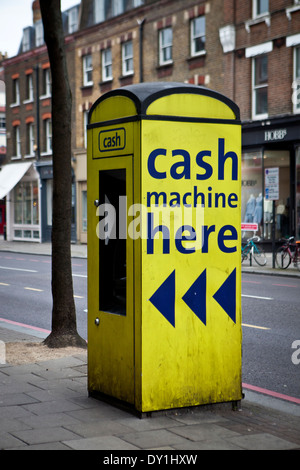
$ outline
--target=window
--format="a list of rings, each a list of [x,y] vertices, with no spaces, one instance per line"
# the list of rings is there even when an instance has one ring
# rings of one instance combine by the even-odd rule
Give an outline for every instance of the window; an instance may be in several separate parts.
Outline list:
[[[38,184],[36,180],[31,182],[22,182],[17,185],[14,190],[14,224],[35,225],[39,225],[39,215],[38,192]],[[26,238],[31,237],[31,230],[27,231],[23,231],[23,237]],[[22,236],[22,231],[19,231],[19,236]]]
[[[20,91],[19,82],[19,78],[15,78],[17,79],[13,79],[12,88],[12,105],[19,105],[20,103]]]
[[[112,12],[113,16],[116,16],[122,14],[124,11],[124,0],[113,0],[112,6],[113,10]]]
[[[107,81],[112,79],[112,53],[111,48],[109,48],[102,51],[102,81]]]
[[[42,98],[51,96],[52,89],[51,82],[51,75],[50,68],[47,68],[43,69],[43,75],[42,80],[43,78],[42,85]]]
[[[34,156],[34,142],[35,144],[34,135],[34,128],[33,123],[28,123],[26,126],[26,155],[29,156]]]
[[[44,122],[44,152],[47,153],[51,153],[52,151],[52,124],[51,119],[45,119]]]
[[[22,50],[22,52],[26,52],[30,50],[30,45],[31,47],[30,40],[30,28],[27,28],[23,30]]]
[[[105,0],[95,0],[94,5],[94,18],[95,24],[105,21],[106,16],[105,11]]]
[[[191,23],[191,56],[195,56],[205,52],[205,18],[204,16],[200,16],[200,17],[193,19]]]
[[[84,86],[88,86],[93,85],[93,81],[92,76],[93,72],[92,55],[91,56],[90,54],[83,57],[83,84]]]
[[[253,84],[252,101],[252,109],[253,119],[257,118],[262,119],[268,116],[268,55],[263,55],[253,59],[253,76],[252,80]]]
[[[14,158],[20,158],[21,156],[21,145],[20,132],[20,128],[19,126],[15,126],[13,129],[13,154]]]
[[[33,91],[33,79],[32,74],[27,74],[26,77],[26,100],[24,101],[28,101],[30,102],[34,100]]]
[[[44,44],[44,36],[43,25],[42,20],[40,20],[35,23],[35,43],[36,47],[38,47]]]
[[[171,26],[170,28],[166,28],[159,31],[159,64],[162,65],[172,63],[172,48],[173,34]]]
[[[122,44],[122,74],[123,76],[133,74],[134,71],[133,66],[133,45],[132,41],[128,41]]]
[[[78,25],[78,8],[76,7],[71,9],[68,12],[68,32],[71,33],[77,31]]]
[[[47,224],[48,226],[52,226],[52,222],[53,204],[53,179],[47,179],[46,182],[46,189],[47,209]]]
[[[5,114],[0,113],[0,130],[2,129],[6,129],[6,119]]]
[[[267,0],[253,0],[253,16],[254,18],[268,13],[269,11],[269,1]]]
[[[293,93],[293,97],[292,99],[294,107],[294,112],[296,113],[300,113],[300,45],[299,47],[295,47],[294,52],[294,72]]]

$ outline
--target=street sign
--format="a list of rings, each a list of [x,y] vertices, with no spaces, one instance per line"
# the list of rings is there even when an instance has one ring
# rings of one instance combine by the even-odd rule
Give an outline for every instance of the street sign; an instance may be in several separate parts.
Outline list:
[[[265,196],[266,200],[272,200],[274,201],[279,199],[279,168],[277,167],[275,168],[269,168],[265,169]]]
[[[258,224],[256,223],[242,223],[241,226],[241,230],[246,231],[258,231]]]

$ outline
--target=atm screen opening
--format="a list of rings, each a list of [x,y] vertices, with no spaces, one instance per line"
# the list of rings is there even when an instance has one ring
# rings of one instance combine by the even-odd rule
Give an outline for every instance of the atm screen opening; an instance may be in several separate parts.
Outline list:
[[[121,315],[126,315],[126,237],[122,238],[119,236],[121,232],[120,225],[126,216],[120,212],[126,210],[126,205],[124,209],[124,202],[126,194],[126,169],[116,169],[114,170],[105,170],[99,171],[99,195],[100,211],[98,236],[99,238],[99,280],[100,284],[99,289],[99,310]]]

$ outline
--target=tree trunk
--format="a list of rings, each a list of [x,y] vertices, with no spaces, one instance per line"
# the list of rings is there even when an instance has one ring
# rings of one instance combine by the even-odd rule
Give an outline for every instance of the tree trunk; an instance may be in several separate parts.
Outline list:
[[[40,4],[44,30],[44,37],[48,50],[52,79],[52,139],[53,161],[53,209],[52,232],[52,296],[53,300],[52,319],[52,330],[50,335],[46,338],[45,343],[50,347],[81,346],[86,347],[86,342],[78,335],[76,323],[76,313],[73,292],[71,257],[71,197],[72,179],[71,156],[71,118],[72,98],[69,83],[66,62],[60,0],[40,0]]]

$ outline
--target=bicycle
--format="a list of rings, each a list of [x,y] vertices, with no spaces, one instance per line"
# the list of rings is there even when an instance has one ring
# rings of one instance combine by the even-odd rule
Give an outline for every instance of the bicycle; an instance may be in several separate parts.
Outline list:
[[[253,257],[257,264],[261,266],[265,266],[267,261],[266,255],[264,249],[260,247],[259,249],[256,244],[260,241],[260,237],[256,236],[254,236],[248,239],[247,240],[247,244],[243,247],[242,248],[241,257],[242,255],[242,262],[247,259],[249,254],[250,258],[250,263],[251,261],[252,256]]]
[[[292,261],[296,267],[300,270],[300,240],[293,243],[294,237],[293,236],[284,241],[286,242],[276,250],[275,258],[278,268],[283,269],[287,269],[290,265]]]

